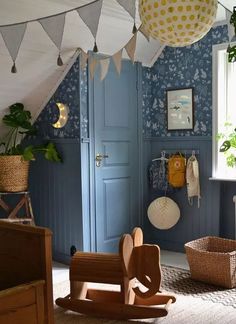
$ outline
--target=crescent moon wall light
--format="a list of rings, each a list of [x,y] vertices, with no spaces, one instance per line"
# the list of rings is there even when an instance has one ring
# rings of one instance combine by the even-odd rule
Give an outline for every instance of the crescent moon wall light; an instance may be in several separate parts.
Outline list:
[[[145,30],[152,38],[160,40],[164,44],[173,47],[181,47],[193,44],[205,36],[212,26],[215,20],[217,9],[217,0],[139,0],[139,12],[141,21]]]
[[[59,113],[59,115],[58,120],[54,123],[51,125],[55,128],[60,128],[64,127],[68,120],[69,108],[68,106],[62,103],[56,103]]]

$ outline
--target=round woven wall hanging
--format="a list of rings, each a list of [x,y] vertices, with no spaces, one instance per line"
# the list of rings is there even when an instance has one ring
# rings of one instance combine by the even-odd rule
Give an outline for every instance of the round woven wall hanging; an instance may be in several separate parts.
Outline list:
[[[155,39],[159,39],[163,43],[173,47],[189,45],[201,39],[211,28],[215,20],[217,9],[218,0],[139,0],[139,10],[140,18],[144,28],[149,35],[150,36]]]
[[[148,213],[148,217],[153,226],[157,227],[156,228],[164,230],[164,229],[168,229],[174,226],[178,221],[180,217],[180,211],[178,205],[171,199],[167,197],[161,197],[156,199],[149,205],[147,213]]]

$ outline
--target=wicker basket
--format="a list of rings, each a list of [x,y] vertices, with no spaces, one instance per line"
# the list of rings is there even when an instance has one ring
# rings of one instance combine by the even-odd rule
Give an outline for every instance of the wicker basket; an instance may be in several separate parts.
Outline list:
[[[13,192],[26,191],[28,187],[29,161],[24,161],[22,157],[23,156],[17,155],[13,156],[0,156],[0,191],[5,192]]]
[[[236,241],[217,237],[204,237],[199,239],[189,242],[185,244],[185,248],[189,265],[190,267],[191,278],[200,281],[228,288],[232,288],[236,287]]]

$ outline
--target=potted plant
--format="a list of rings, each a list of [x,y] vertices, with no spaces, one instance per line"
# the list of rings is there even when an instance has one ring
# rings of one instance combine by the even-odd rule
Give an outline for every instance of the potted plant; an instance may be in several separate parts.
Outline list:
[[[30,111],[26,110],[22,103],[15,103],[9,107],[9,113],[5,115],[2,119],[3,124],[6,125],[9,130],[5,137],[0,144],[0,191],[18,192],[27,190],[28,184],[28,180],[29,164],[31,160],[35,160],[37,153],[42,153],[47,160],[55,162],[60,162],[61,160],[55,146],[52,142],[40,145],[31,145],[25,146],[22,144],[22,140],[25,135],[35,135],[37,131],[31,122],[31,115]]]
[[[221,133],[217,135],[217,139],[220,140],[224,140],[220,147],[220,152],[223,152],[226,156],[226,162],[229,167],[235,167],[236,165],[236,128],[233,128],[232,124],[228,122],[226,122],[225,125],[226,129],[225,133]]]

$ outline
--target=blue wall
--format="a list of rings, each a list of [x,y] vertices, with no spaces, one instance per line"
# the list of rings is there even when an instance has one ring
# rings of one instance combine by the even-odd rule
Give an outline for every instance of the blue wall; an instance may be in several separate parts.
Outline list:
[[[88,89],[87,80],[87,75],[86,70],[80,72],[80,66],[79,59],[73,64],[73,65],[63,81],[38,117],[35,125],[38,130],[38,136],[45,139],[74,138],[87,137],[88,118],[87,111],[87,93]],[[60,129],[54,128],[51,124],[56,122],[58,118],[58,110],[56,105],[57,101],[68,105],[69,109],[69,116],[68,121],[64,127]]]
[[[143,129],[145,137],[186,136],[211,136],[212,130],[212,45],[226,42],[228,41],[227,26],[220,26],[210,30],[210,32],[200,41],[190,46],[180,48],[166,47],[157,61],[151,69],[147,68],[143,68]],[[193,131],[167,131],[166,102],[166,90],[173,88],[185,88],[188,87],[194,87],[194,117],[195,123]]]
[[[233,193],[233,186],[221,185],[208,180],[211,175],[212,87],[212,45],[227,42],[228,38],[226,25],[214,28],[200,41],[190,46],[183,48],[174,48],[166,47],[160,57],[152,68],[143,68],[142,92],[143,120],[143,170],[144,204],[143,215],[145,232],[144,236],[147,241],[158,243],[164,248],[181,251],[185,242],[200,236],[212,234],[233,237],[233,205],[227,208],[227,213],[219,212],[225,209],[224,203],[220,197],[220,193],[228,196],[227,202],[231,201],[231,197]],[[181,220],[171,231],[159,231],[152,226],[147,219],[146,212],[149,202],[161,193],[151,191],[147,181],[147,170],[151,159],[159,155],[161,150],[167,148],[171,150],[188,150],[195,149],[200,151],[199,158],[201,176],[202,198],[200,210],[195,206],[190,208],[187,204],[186,190],[182,189],[171,197],[181,206]],[[37,120],[36,125],[39,130],[39,136],[44,138],[58,141],[60,149],[71,154],[70,158],[73,159],[73,146],[78,147],[80,139],[88,139],[88,88],[86,71],[79,72],[79,60],[77,60]],[[167,131],[166,103],[165,90],[171,88],[180,88],[183,87],[194,87],[194,102],[195,106],[194,113],[195,123],[193,131]],[[69,121],[63,129],[55,129],[50,125],[57,120],[57,111],[55,103],[60,101],[69,105],[70,110]],[[73,207],[67,220],[78,217],[77,225],[86,227],[85,233],[90,230],[83,223],[82,215],[73,214]],[[72,195],[74,207],[82,213],[80,188],[77,196]],[[37,195],[48,188],[41,188],[41,191],[35,190],[33,205],[38,209],[43,207],[37,206]],[[88,155],[88,140],[81,149],[86,153],[81,156]],[[47,217],[55,218],[59,216],[55,214],[38,219],[46,221]],[[57,199],[54,193],[47,192],[53,197],[55,206]],[[89,181],[89,172],[82,184]],[[83,235],[82,228],[76,235]],[[79,180],[80,176],[77,170],[75,174]],[[67,165],[70,169],[70,164],[67,156]],[[70,190],[69,186],[60,190]],[[62,199],[70,199],[69,194]],[[83,243],[88,249],[90,244]],[[82,242],[73,241],[82,246]],[[57,226],[61,220],[57,218]],[[81,166],[77,161],[79,171]],[[68,239],[68,234],[62,239]],[[64,253],[69,254],[67,249]],[[69,175],[73,177],[73,172]]]
[[[227,26],[214,27],[202,40],[192,45],[182,48],[176,48],[166,47],[157,61],[152,68],[143,68],[143,124],[144,146],[144,186],[147,193],[144,209],[144,220],[146,239],[151,242],[157,242],[164,248],[172,250],[182,251],[185,242],[206,235],[219,235],[230,238],[234,238],[234,206],[232,199],[234,192],[233,184],[210,181],[212,160],[211,152],[212,134],[212,45],[228,42]],[[198,210],[196,202],[193,207],[188,206],[186,187],[173,194],[167,194],[177,202],[181,211],[181,217],[179,223],[170,230],[162,231],[154,228],[150,223],[146,215],[148,204],[155,198],[165,193],[152,191],[147,181],[147,170],[151,160],[160,155],[161,149],[171,153],[176,151],[191,152],[192,148],[200,153],[197,157],[200,165],[201,206]],[[166,89],[186,87],[194,87],[194,129],[189,131],[167,131],[166,100]]]
[[[87,93],[88,89],[87,82],[87,75],[86,71],[81,72],[79,59],[78,58],[52,97],[35,122],[38,131],[37,138],[28,140],[36,143],[45,140],[54,142],[62,157],[63,163],[53,163],[46,161],[40,157],[36,161],[31,163],[29,187],[36,224],[48,227],[53,231],[53,255],[55,260],[66,262],[70,262],[70,247],[74,245],[81,250],[89,246],[89,242],[85,244],[83,214],[82,195],[90,196],[82,184],[85,174],[81,175],[81,149],[84,151],[84,147],[81,148],[81,144],[80,139],[88,137],[88,114]],[[60,129],[56,129],[51,125],[58,119],[58,110],[56,106],[57,101],[69,105],[69,116],[68,121],[64,127]]]

